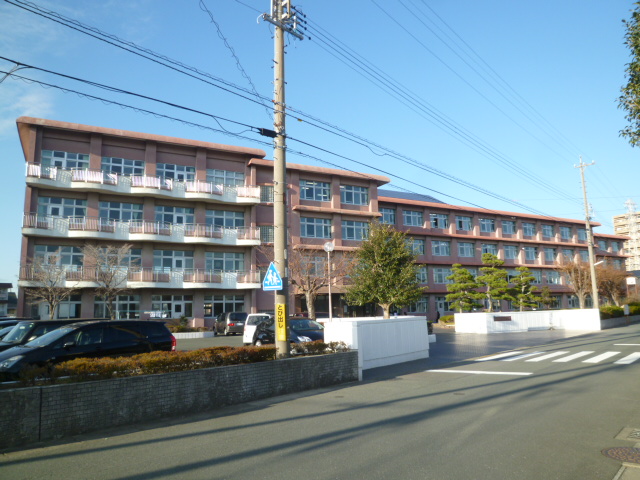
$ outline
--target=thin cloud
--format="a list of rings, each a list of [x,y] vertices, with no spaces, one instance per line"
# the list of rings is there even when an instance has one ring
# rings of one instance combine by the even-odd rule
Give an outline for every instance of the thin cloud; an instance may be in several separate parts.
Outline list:
[[[6,80],[0,87],[3,93],[0,97],[7,100],[0,100],[0,136],[15,136],[15,119],[21,116],[29,116],[46,118],[52,114],[54,110],[54,102],[52,93],[42,90],[36,90],[29,86],[12,85]]]

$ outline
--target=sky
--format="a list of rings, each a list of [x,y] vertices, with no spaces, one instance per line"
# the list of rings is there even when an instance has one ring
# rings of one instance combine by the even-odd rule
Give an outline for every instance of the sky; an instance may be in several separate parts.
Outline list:
[[[612,215],[625,213],[627,199],[639,203],[637,151],[619,133],[627,124],[617,102],[631,55],[624,43],[624,20],[629,18],[634,2],[618,0],[541,0],[533,3],[508,0],[322,0],[291,0],[307,21],[304,40],[288,36],[285,58],[288,150],[286,161],[388,176],[392,181],[386,188],[426,194],[450,204],[579,219],[585,216],[578,163],[595,163],[584,170],[596,233],[613,233]],[[0,282],[17,283],[26,168],[15,125],[17,117],[28,116],[262,149],[273,159],[271,140],[256,133],[256,128],[274,128],[269,99],[273,97],[274,27],[259,17],[271,8],[268,0],[33,0],[0,0],[0,57],[0,71],[8,72],[17,62],[150,97],[204,113],[197,113],[97,87],[32,68],[21,68],[0,83],[0,201],[5,207],[0,215],[4,233],[0,238]],[[117,38],[110,41],[140,53],[140,48],[181,63],[191,76],[169,68],[42,16],[43,11]],[[104,99],[91,99],[50,86],[54,85]],[[30,83],[16,75],[47,84]]]

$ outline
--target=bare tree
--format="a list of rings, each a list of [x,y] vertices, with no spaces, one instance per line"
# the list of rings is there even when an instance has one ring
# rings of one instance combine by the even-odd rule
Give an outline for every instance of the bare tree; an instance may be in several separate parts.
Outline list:
[[[40,304],[45,303],[49,306],[50,318],[53,319],[57,318],[59,305],[75,294],[80,291],[77,282],[69,286],[68,277],[69,279],[68,270],[64,265],[60,265],[60,251],[44,258],[38,257],[34,258],[28,265],[21,267],[20,279],[29,281],[31,285],[25,289],[25,294],[32,303]]]
[[[290,248],[288,257],[289,283],[296,288],[296,292],[305,296],[309,318],[316,319],[315,301],[321,289],[328,286],[331,279],[331,286],[338,284],[350,270],[352,262],[352,256],[347,252],[331,255],[331,271],[329,276],[326,252],[315,248]],[[272,246],[261,246],[258,250],[269,262],[274,258]]]
[[[591,291],[591,276],[588,264],[578,259],[578,261],[567,261],[555,269],[567,280],[567,284],[578,298],[580,310],[585,308],[586,297]]]
[[[116,315],[113,304],[115,299],[120,295],[129,293],[127,286],[127,274],[129,266],[129,260],[132,244],[112,245],[96,245],[88,244],[83,247],[84,261],[87,270],[90,269],[94,273],[92,280],[97,283],[96,294],[104,300],[107,310],[110,319],[115,319]]]
[[[620,306],[626,293],[626,278],[628,274],[625,270],[616,268],[611,265],[604,264],[596,267],[597,271],[596,275],[599,292],[604,296],[609,298],[616,306]]]

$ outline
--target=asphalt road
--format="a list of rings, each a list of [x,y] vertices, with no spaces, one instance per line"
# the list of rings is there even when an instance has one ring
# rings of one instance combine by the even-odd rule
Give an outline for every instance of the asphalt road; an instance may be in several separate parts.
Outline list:
[[[616,439],[623,428],[640,428],[640,359],[627,364],[616,363],[640,351],[640,325],[569,338],[562,332],[533,332],[485,337],[442,333],[428,360],[368,371],[364,382],[276,398],[225,408],[213,413],[146,425],[139,431],[118,429],[99,436],[85,436],[69,443],[5,454],[0,459],[0,477],[10,479],[243,479],[437,479],[514,479],[525,480],[558,479],[613,479],[622,464],[601,454],[603,448],[635,445],[627,439]],[[519,352],[497,358],[489,356],[504,349]],[[466,359],[449,364],[449,358]]]

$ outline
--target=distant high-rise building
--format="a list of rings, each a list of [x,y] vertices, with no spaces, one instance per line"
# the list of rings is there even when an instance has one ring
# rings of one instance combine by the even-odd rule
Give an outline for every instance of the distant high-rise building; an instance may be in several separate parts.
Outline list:
[[[630,237],[624,243],[625,253],[629,255],[626,261],[626,267],[628,271],[636,271],[640,270],[640,212],[637,211],[635,203],[630,199],[624,204],[627,208],[627,213],[619,215],[613,217],[615,235],[616,234]]]

